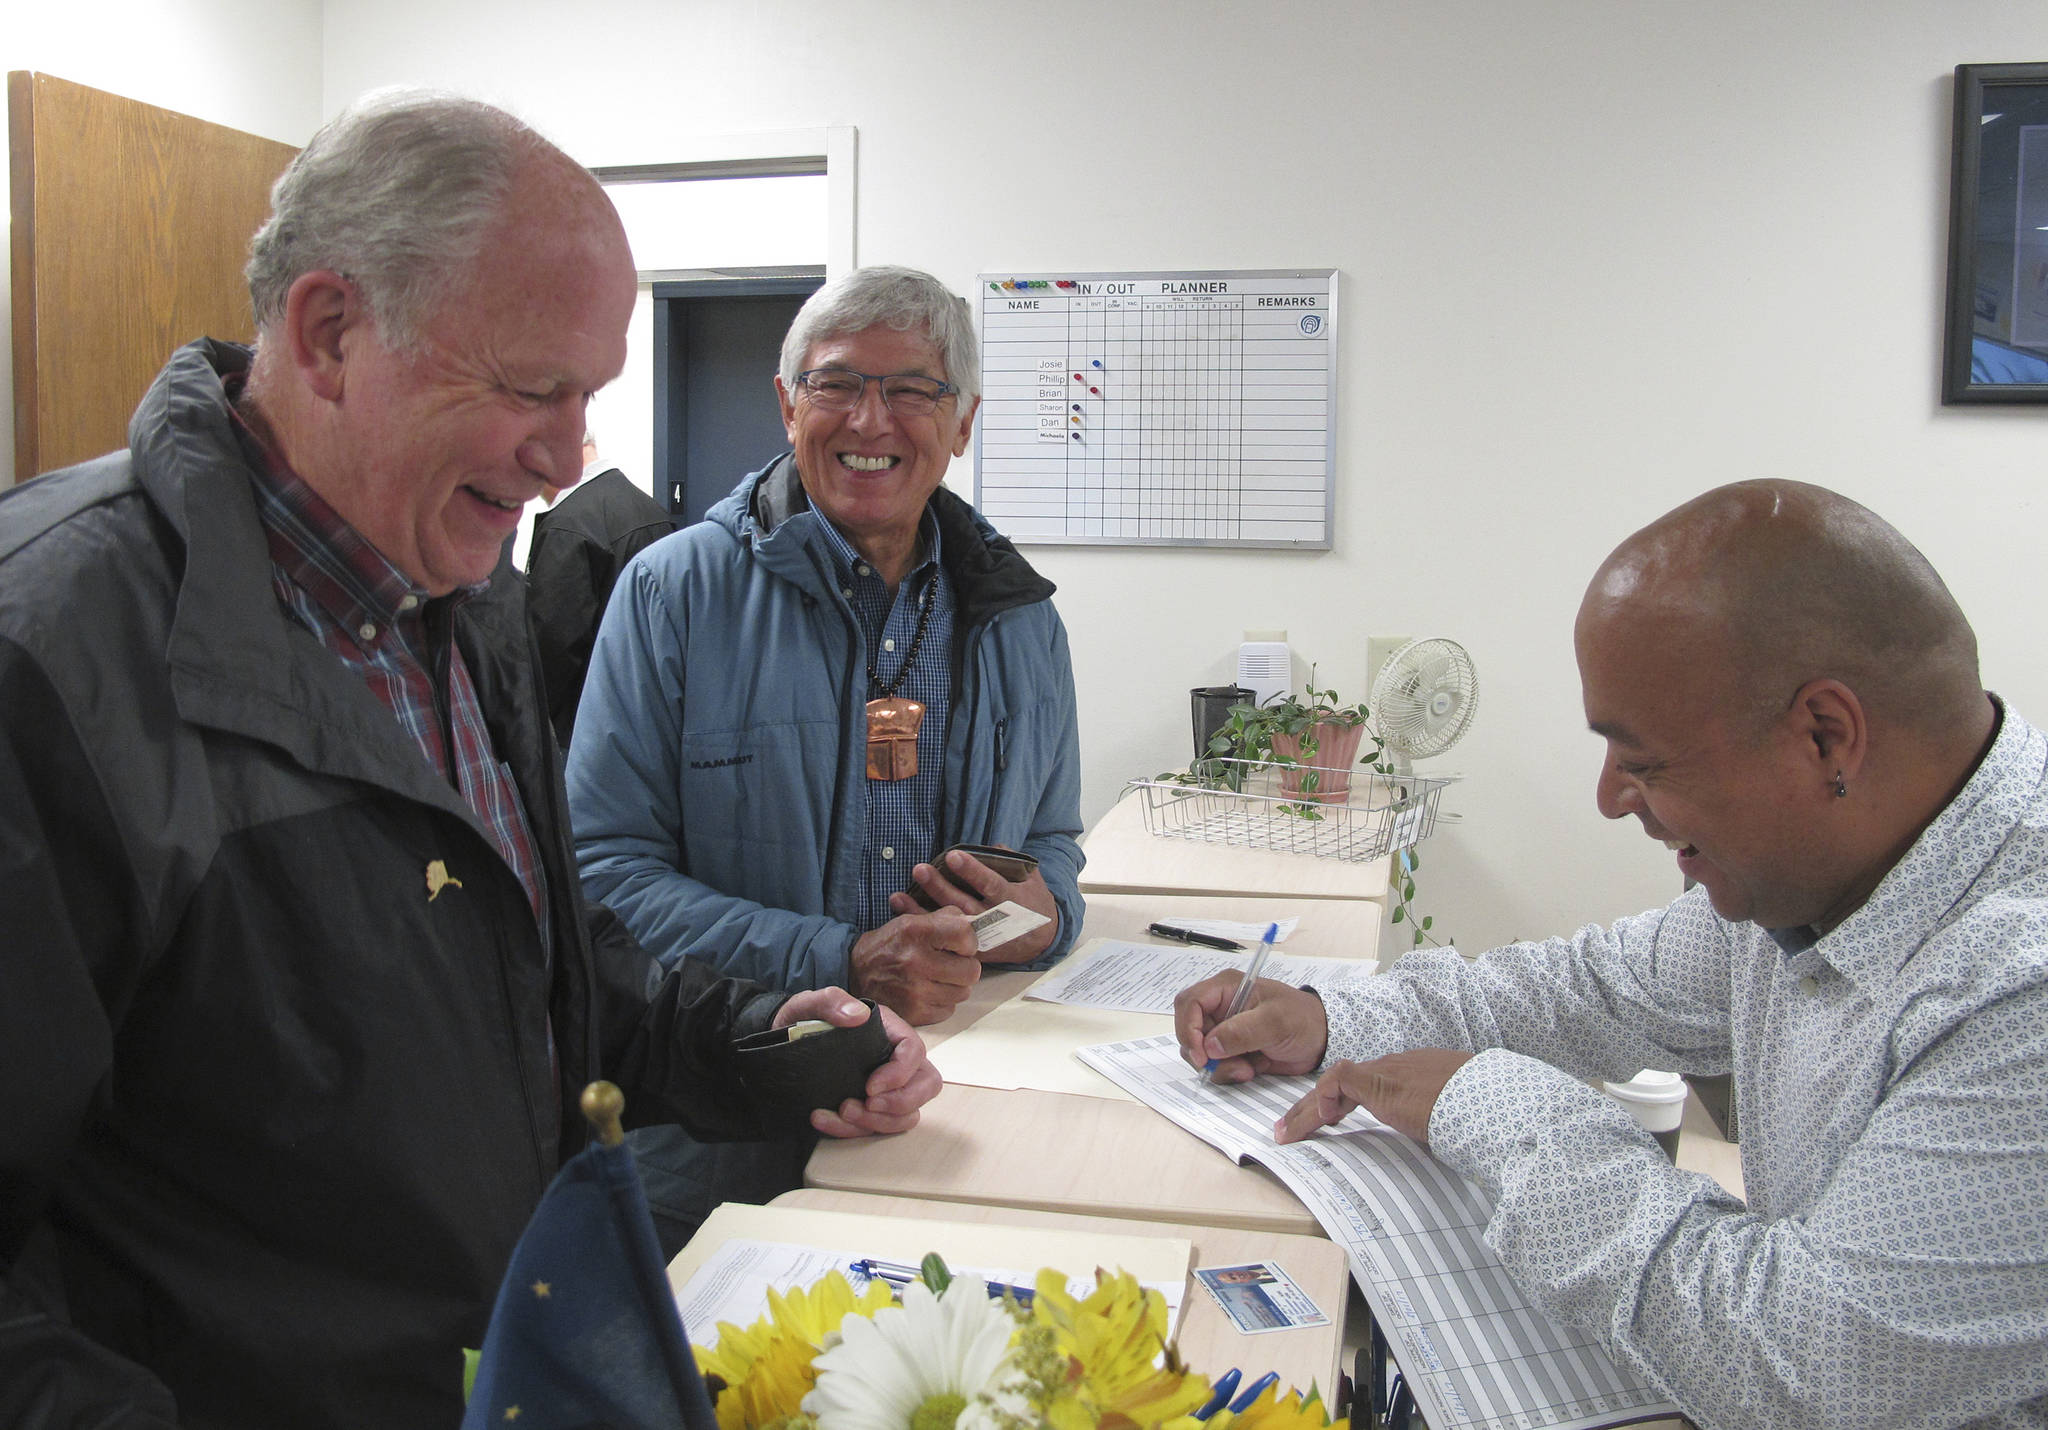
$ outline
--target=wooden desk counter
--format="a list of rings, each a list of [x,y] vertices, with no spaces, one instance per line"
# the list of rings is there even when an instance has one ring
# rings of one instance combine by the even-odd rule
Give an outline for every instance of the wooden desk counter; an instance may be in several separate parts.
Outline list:
[[[1358,862],[1153,835],[1146,830],[1143,790],[1121,797],[1081,840],[1088,860],[1079,879],[1083,892],[1174,892],[1270,898],[1383,900],[1387,894],[1389,861],[1385,858]]]
[[[918,1128],[896,1137],[821,1141],[805,1169],[807,1187],[1022,1209],[1038,1209],[1312,1236],[1321,1235],[1319,1225],[1298,1199],[1264,1168],[1239,1166],[1142,1104],[1085,1096],[949,1084],[925,1108]]]
[[[1034,1208],[1315,1236],[1321,1229],[1293,1194],[1261,1167],[1241,1167],[1140,1103],[1027,1089],[1004,1090],[950,1083],[925,1110],[919,1127],[898,1137],[821,1142],[805,1171],[809,1187],[1016,1208]],[[1294,915],[1301,923],[1283,947],[1290,953],[1374,957],[1381,926],[1381,905],[1372,901],[1091,893],[1081,942],[1101,936],[1151,943],[1145,924],[1191,916],[1256,923]],[[949,1019],[919,1030],[934,1047],[1022,993],[1043,974],[990,969]],[[1170,1031],[1170,1020],[1158,1018],[1158,1032]]]
[[[933,1203],[910,1198],[803,1189],[776,1197],[770,1206],[965,1222],[983,1222],[1101,1232],[1122,1232],[1184,1238],[1194,1244],[1193,1268],[1264,1260],[1278,1263],[1332,1320],[1330,1326],[1263,1333],[1254,1337],[1238,1332],[1215,1302],[1190,1276],[1179,1332],[1179,1350],[1189,1366],[1214,1378],[1233,1366],[1279,1373],[1281,1383],[1304,1391],[1313,1384],[1332,1394],[1343,1366],[1344,1324],[1350,1289],[1349,1269],[1343,1250],[1325,1239],[1223,1229],[1207,1225],[1122,1223],[1106,1218],[1065,1213]]]

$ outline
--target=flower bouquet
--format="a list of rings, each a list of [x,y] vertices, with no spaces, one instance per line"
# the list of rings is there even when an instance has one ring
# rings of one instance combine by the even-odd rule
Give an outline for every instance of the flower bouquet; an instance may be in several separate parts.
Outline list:
[[[1207,1378],[1185,1367],[1166,1338],[1166,1302],[1127,1273],[1099,1273],[1096,1290],[1077,1300],[1061,1272],[1040,1270],[1029,1299],[991,1289],[977,1276],[951,1277],[939,1257],[929,1256],[918,1279],[899,1289],[875,1280],[858,1291],[837,1271],[786,1295],[770,1291],[769,1314],[748,1328],[719,1323],[717,1345],[695,1349],[722,1430],[1123,1430],[1321,1430],[1332,1424],[1317,1392],[1280,1394],[1270,1383],[1253,1398],[1228,1404]]]

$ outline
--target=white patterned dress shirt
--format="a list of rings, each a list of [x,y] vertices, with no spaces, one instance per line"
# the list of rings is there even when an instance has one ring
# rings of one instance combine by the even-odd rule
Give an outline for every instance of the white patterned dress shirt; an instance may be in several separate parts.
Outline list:
[[[2048,1426],[2048,739],[2009,709],[1981,767],[1855,914],[1813,943],[1718,918],[1699,888],[1664,909],[1542,943],[1513,944],[1469,962],[1454,952],[1409,955],[1381,980],[1321,992],[1330,1017],[1329,1063],[1425,1046],[1480,1051],[1445,1087],[1428,1127],[1435,1156],[1499,1197],[1485,1237],[1535,1302],[1558,1320],[1587,1330],[1681,1405],[1704,1430],[1822,1427]],[[1734,1076],[1747,1205],[1705,1177],[1675,1169],[1621,1107],[1578,1079],[1625,1080],[1645,1067]]]

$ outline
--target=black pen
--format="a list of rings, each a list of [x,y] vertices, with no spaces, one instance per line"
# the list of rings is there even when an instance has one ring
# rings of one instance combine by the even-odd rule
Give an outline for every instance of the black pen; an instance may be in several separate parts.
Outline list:
[[[1148,926],[1148,933],[1179,942],[1227,951],[1243,951],[1243,945],[1234,941],[1179,927],[1158,923],[1153,923]]]

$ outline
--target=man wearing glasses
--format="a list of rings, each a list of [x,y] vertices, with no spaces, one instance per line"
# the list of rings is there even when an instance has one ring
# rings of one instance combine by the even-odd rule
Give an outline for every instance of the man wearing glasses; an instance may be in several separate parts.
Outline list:
[[[902,268],[864,268],[826,285],[803,306],[784,342],[776,387],[793,451],[746,479],[699,524],[645,551],[622,575],[594,648],[567,774],[583,884],[666,963],[690,954],[786,987],[847,986],[921,1024],[943,1020],[970,991],[984,962],[1040,968],[1066,952],[1081,924],[1077,729],[1067,640],[1047,582],[967,504],[940,484],[952,458],[965,453],[979,401],[979,361],[966,303],[929,275]],[[764,1199],[799,1183],[803,1156],[690,1146],[686,1158],[641,1149],[665,1238],[722,1199]],[[1047,923],[978,954],[970,918],[1008,900],[1045,916]],[[1038,863],[1011,880],[953,844],[1021,849]]]

